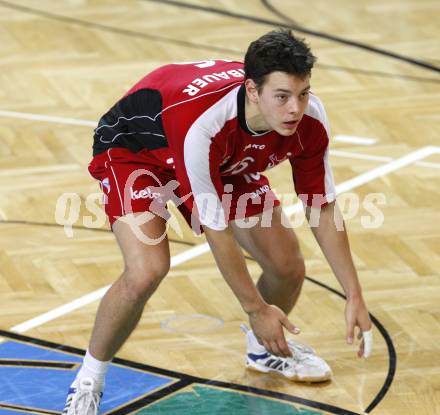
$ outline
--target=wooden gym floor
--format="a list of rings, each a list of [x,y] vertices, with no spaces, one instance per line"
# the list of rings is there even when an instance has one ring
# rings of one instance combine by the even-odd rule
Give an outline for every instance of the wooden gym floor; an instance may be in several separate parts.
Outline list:
[[[238,326],[246,317],[219,274],[203,238],[197,238],[185,227],[170,233],[174,267],[147,306],[139,327],[117,356],[123,359],[179,372],[189,385],[179,390],[197,392],[203,379],[223,393],[240,384],[254,388],[233,389],[242,397],[261,396],[285,406],[270,413],[368,413],[384,415],[440,414],[440,150],[439,3],[430,0],[338,1],[256,0],[128,1],[102,0],[32,0],[0,1],[0,324],[4,337],[0,349],[0,414],[33,413],[57,413],[20,402],[19,380],[14,397],[6,394],[12,379],[5,376],[6,345],[26,343],[28,337],[10,338],[9,332],[85,350],[102,290],[122,272],[121,255],[106,225],[94,230],[87,226],[86,198],[99,190],[86,168],[91,156],[92,132],[96,121],[133,83],[155,67],[165,63],[221,57],[239,60],[251,40],[281,24],[290,24],[307,39],[319,60],[312,79],[312,88],[324,101],[332,126],[331,163],[345,209],[353,253],[370,311],[375,318],[373,355],[367,360],[356,359],[355,348],[345,345],[344,301],[337,293],[340,289],[305,223],[296,226],[310,277],[291,319],[303,330],[300,339],[315,347],[334,369],[334,381],[316,386],[296,384],[276,377],[246,372],[243,366],[244,340]],[[292,197],[290,166],[283,164],[270,172],[271,184],[282,197],[293,221],[303,222]],[[57,200],[65,193],[73,194],[65,219],[74,225],[70,237],[56,219]],[[378,194],[384,221],[379,227],[364,226],[373,213],[365,203],[373,192]],[[113,413],[141,412],[162,413],[157,407],[179,392],[177,387],[151,404]],[[227,410],[233,414],[265,413],[260,405]],[[201,413],[225,413],[208,400]],[[257,278],[260,269],[249,260],[251,274]],[[358,212],[351,211],[356,196],[361,203]],[[189,413],[183,404],[174,413]],[[81,206],[78,218],[70,207]],[[27,371],[16,369],[17,379]]]

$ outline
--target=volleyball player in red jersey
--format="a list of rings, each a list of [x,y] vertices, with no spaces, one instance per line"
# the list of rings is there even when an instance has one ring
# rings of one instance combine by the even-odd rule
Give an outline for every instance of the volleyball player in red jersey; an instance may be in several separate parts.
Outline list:
[[[245,328],[247,341],[246,366],[262,372],[276,372],[295,381],[322,381],[331,378],[331,367],[309,347],[285,338],[283,328],[296,335],[300,331],[287,318],[299,296],[305,274],[305,265],[295,233],[286,223],[280,204],[262,172],[286,160],[291,163],[294,187],[304,204],[307,217],[319,211],[319,223],[312,231],[346,295],[347,343],[353,343],[355,325],[365,334],[360,343],[358,356],[370,353],[371,323],[352,258],[345,230],[338,230],[335,221],[337,211],[332,173],[328,161],[329,127],[324,107],[318,97],[310,92],[310,77],[315,58],[305,43],[285,30],[268,33],[249,45],[244,64],[225,60],[212,60],[165,65],[145,76],[101,118],[94,134],[94,156],[88,170],[100,183],[105,196],[105,209],[124,258],[124,272],[105,295],[99,307],[89,347],[81,367],[69,391],[64,414],[90,415],[97,414],[108,364],[136,326],[146,303],[170,268],[170,252],[166,237],[167,201],[172,200],[195,232],[204,232],[220,271],[249,317],[251,330]],[[246,249],[261,266],[263,273],[255,286],[249,274],[241,248]]]

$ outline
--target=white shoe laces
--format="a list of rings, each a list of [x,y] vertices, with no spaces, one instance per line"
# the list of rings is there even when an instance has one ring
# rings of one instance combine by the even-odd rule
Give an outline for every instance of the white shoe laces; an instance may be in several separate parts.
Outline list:
[[[292,340],[288,340],[287,342],[289,347],[293,353],[293,359],[297,361],[297,362],[301,362],[306,360],[310,360],[314,358],[315,354],[314,350],[310,347],[306,345],[298,343]]]
[[[99,393],[87,390],[77,392],[77,398],[74,403],[73,411],[73,415],[97,415],[98,411],[99,403],[100,398]]]
[[[99,405],[101,397],[101,393],[94,390],[94,381],[89,378],[81,379],[76,391],[71,402],[72,408],[71,415],[97,415],[98,413]]]

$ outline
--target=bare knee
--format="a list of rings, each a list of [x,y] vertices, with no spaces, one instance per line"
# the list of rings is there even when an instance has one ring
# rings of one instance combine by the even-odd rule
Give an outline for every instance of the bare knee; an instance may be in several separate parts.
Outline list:
[[[302,283],[305,277],[305,266],[304,259],[301,253],[291,256],[287,256],[273,266],[271,273],[281,282],[288,284],[298,285]]]
[[[126,295],[133,302],[146,301],[156,289],[169,271],[170,265],[169,260],[157,260],[152,263],[139,260],[135,263],[127,264],[121,279],[124,286]]]

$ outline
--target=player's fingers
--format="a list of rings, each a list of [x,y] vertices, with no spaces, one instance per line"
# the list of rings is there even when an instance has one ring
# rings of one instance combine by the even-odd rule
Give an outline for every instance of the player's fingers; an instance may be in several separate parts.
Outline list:
[[[282,325],[290,332],[293,334],[299,334],[301,330],[292,323],[290,321],[287,317],[286,315],[281,321]]]
[[[282,354],[283,357],[290,357],[293,356],[283,335],[283,338],[278,340],[277,344],[278,346],[278,348]]]
[[[370,330],[364,331],[363,332],[363,347],[364,345],[363,356],[364,358],[368,358],[370,355],[372,351],[373,343],[373,332],[371,328]]]
[[[348,344],[352,344],[353,343],[354,333],[354,328],[355,324],[353,320],[348,320],[347,323],[346,339]]]
[[[259,344],[264,346],[264,343],[262,339],[260,338],[262,337],[256,336],[255,336]]]
[[[364,352],[364,340],[362,337],[362,340],[361,340],[357,354],[357,355],[359,358],[363,356]]]
[[[263,339],[262,343],[264,347],[266,350],[267,351],[271,353],[270,343],[264,340]]]
[[[283,356],[280,350],[279,349],[278,345],[276,341],[272,341],[270,344],[271,351],[270,349],[270,351],[271,353],[281,357]]]

